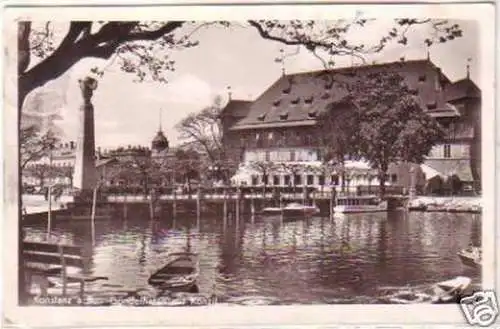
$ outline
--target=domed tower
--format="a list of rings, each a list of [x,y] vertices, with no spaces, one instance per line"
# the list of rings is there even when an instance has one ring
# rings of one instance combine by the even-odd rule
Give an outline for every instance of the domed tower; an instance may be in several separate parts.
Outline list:
[[[160,115],[159,128],[157,133],[153,139],[151,143],[151,148],[153,155],[156,155],[167,150],[169,148],[169,144],[168,140],[164,134],[162,130],[161,119],[161,109],[160,111]]]
[[[153,152],[160,152],[166,149],[168,149],[169,145],[168,139],[165,136],[162,130],[159,130],[156,135],[153,139],[151,144],[151,148]]]

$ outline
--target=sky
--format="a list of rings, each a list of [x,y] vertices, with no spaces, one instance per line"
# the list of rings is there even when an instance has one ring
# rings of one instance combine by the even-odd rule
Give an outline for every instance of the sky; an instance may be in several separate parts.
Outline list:
[[[230,29],[210,28],[199,30],[193,37],[201,43],[197,47],[172,52],[171,57],[176,61],[175,71],[166,73],[167,84],[152,82],[136,83],[133,75],[122,72],[116,64],[90,58],[80,61],[64,75],[33,92],[42,95],[43,104],[36,111],[45,113],[56,112],[62,117],[57,123],[64,132],[63,140],[76,140],[77,110],[81,103],[81,94],[77,81],[84,76],[95,66],[106,68],[93,97],[95,116],[96,146],[106,149],[124,145],[134,145],[149,146],[160,125],[160,109],[162,113],[161,126],[171,145],[179,144],[179,134],[174,127],[187,114],[198,111],[211,104],[215,96],[221,96],[226,102],[228,98],[227,86],[231,86],[232,99],[254,100],[281,76],[282,65],[275,62],[282,47],[287,55],[284,66],[286,73],[291,73],[321,69],[323,64],[303,48],[297,53],[297,47],[285,47],[281,44],[260,38],[254,29],[238,24]],[[427,27],[421,27],[409,35],[409,42],[407,46],[392,44],[378,54],[366,58],[368,63],[375,61],[379,63],[397,61],[403,56],[406,60],[425,59],[429,50],[431,60],[453,81],[465,78],[467,59],[471,59],[470,66],[471,78],[480,86],[478,30],[473,21],[456,21],[464,31],[464,37],[428,48],[422,44],[428,33]],[[393,21],[385,20],[373,22],[369,29],[361,29],[350,34],[349,39],[374,45],[386,31]],[[349,57],[334,58],[337,67],[350,66],[354,61]],[[57,27],[62,36],[67,26],[63,24]]]

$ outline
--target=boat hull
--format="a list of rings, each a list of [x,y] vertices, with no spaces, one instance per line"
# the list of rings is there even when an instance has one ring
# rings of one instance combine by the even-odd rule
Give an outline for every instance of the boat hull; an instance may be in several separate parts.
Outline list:
[[[462,253],[458,253],[458,257],[459,257],[463,265],[474,268],[479,268],[481,267],[480,262],[479,262],[474,258],[468,255],[466,255]]]
[[[305,206],[303,207],[286,207],[282,208],[274,207],[264,208],[261,212],[262,215],[267,216],[271,216],[282,215],[286,217],[296,217],[313,216],[319,214],[319,210],[317,207],[309,206]]]
[[[163,289],[173,291],[194,291],[197,287],[197,281],[199,274],[199,266],[197,258],[194,254],[190,254],[188,253],[184,254],[174,254],[173,260],[167,263],[168,264],[149,277],[148,284]]]
[[[360,206],[351,205],[344,206],[346,205],[341,205],[339,206],[335,206],[333,210],[335,214],[336,213],[366,213],[383,212],[387,212],[387,206],[372,206],[368,205]]]

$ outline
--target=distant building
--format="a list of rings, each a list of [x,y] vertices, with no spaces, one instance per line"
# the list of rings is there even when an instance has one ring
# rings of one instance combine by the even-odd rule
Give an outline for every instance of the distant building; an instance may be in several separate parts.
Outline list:
[[[247,184],[260,185],[288,185],[293,178],[290,172],[284,171],[264,174],[248,168],[248,164],[257,161],[284,164],[296,163],[303,166],[303,171],[294,174],[299,185],[341,185],[338,172],[334,170],[326,175],[310,168],[321,166],[324,151],[318,141],[318,116],[325,113],[330,116],[343,105],[342,100],[346,94],[344,90],[336,89],[323,78],[325,72],[332,73],[349,74],[355,71],[366,73],[373,72],[396,72],[402,75],[411,91],[416,94],[431,116],[435,117],[448,131],[447,139],[435,146],[423,166],[414,165],[392,164],[389,170],[388,185],[402,186],[408,188],[411,182],[410,167],[413,168],[415,184],[422,188],[430,178],[439,177],[444,180],[452,176],[458,177],[466,188],[480,185],[480,124],[481,94],[479,88],[468,77],[453,83],[428,59],[371,65],[325,71],[311,72],[283,75],[254,101],[231,100],[221,114],[224,135],[223,139],[226,150],[231,159],[241,163],[241,168],[234,178]],[[378,181],[373,176],[373,171],[361,163],[349,162],[355,177],[348,177],[350,185],[377,185]]]

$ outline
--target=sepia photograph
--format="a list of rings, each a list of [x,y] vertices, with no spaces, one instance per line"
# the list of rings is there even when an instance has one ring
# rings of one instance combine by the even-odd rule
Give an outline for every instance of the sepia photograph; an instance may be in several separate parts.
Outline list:
[[[453,307],[458,324],[490,325],[499,313],[492,281],[497,277],[493,252],[495,232],[493,205],[494,147],[492,140],[494,117],[493,94],[492,53],[483,42],[495,43],[492,33],[478,15],[442,11],[408,10],[384,15],[363,6],[336,16],[334,6],[315,8],[316,16],[297,14],[298,6],[287,15],[260,14],[244,19],[242,8],[233,8],[239,15],[213,10],[214,15],[173,15],[163,6],[165,15],[113,17],[113,13],[79,16],[20,14],[7,31],[6,53],[14,72],[15,93],[8,98],[10,125],[17,142],[3,150],[10,169],[4,187],[13,220],[5,230],[17,248],[10,248],[12,290],[17,299],[11,302],[24,309],[57,308],[59,313],[77,309],[122,310],[152,307],[183,309],[183,314],[225,306],[235,310],[322,307],[378,306],[395,307]],[[491,305],[479,310],[481,302]]]

